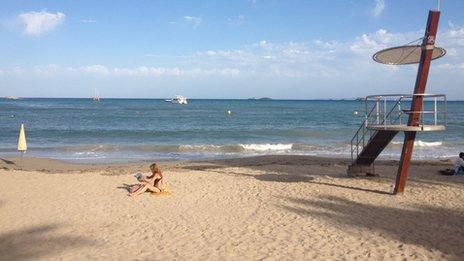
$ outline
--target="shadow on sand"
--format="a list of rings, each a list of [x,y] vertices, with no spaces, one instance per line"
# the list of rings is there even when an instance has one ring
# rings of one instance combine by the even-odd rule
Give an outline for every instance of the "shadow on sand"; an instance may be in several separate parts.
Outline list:
[[[462,246],[464,238],[464,212],[461,210],[456,210],[439,207],[426,206],[420,205],[408,209],[392,207],[378,206],[352,201],[343,198],[330,196],[326,196],[315,199],[287,198],[289,205],[281,206],[285,209],[296,213],[302,216],[318,216],[330,222],[346,225],[357,228],[366,228],[377,232],[382,235],[386,236],[404,243],[421,246],[429,250],[438,250],[446,254],[450,254],[462,258],[464,257],[464,249]]]
[[[374,193],[379,194],[388,195],[392,195],[392,193],[385,191],[371,189],[358,187],[343,185],[329,183],[323,182],[319,182],[315,181],[317,182],[312,182],[310,183],[321,185],[333,187],[341,188],[359,191]]]
[[[0,161],[4,163],[4,164],[11,165],[16,165],[14,161],[9,160],[2,158],[0,158]]]
[[[60,226],[56,225],[43,225],[41,226],[36,226],[15,231],[0,234],[0,260],[30,260],[39,258],[45,256],[58,254],[68,248],[77,248],[94,244],[91,240],[77,236],[57,235],[53,235],[53,232]]]
[[[253,175],[255,174],[239,173],[241,172],[223,171],[219,169],[221,168],[208,168],[208,171],[226,175],[239,176],[254,178],[260,181],[271,182],[285,182],[289,183],[298,182],[309,182],[315,179],[311,176],[307,175],[292,175],[287,173],[285,174],[277,174],[273,173],[259,174]]]
[[[353,190],[373,193],[387,195],[392,195],[390,192],[359,187],[335,184],[331,183],[316,181],[314,177],[309,175],[303,174],[298,174],[298,175],[286,173],[278,174],[268,174],[270,173],[262,174],[257,174],[255,175],[235,172],[231,172],[221,171],[216,168],[212,168],[211,169],[209,165],[208,170],[217,173],[228,175],[242,176],[251,177],[256,179],[260,181],[277,182],[285,182],[289,183],[296,182],[305,182],[314,184],[340,188]],[[196,170],[200,170],[197,167]]]
[[[321,158],[309,156],[280,155],[278,156],[259,156],[247,158],[242,158],[215,160],[206,161],[181,167],[189,170],[212,171],[222,174],[248,176],[263,181],[292,182],[310,182],[316,184],[346,189],[390,195],[390,185],[393,185],[395,181],[398,162],[392,161],[380,161],[376,166],[377,173],[381,175],[377,177],[368,177],[362,176],[354,178],[347,177],[346,170],[350,160],[345,159],[329,158]],[[414,162],[411,168],[411,172],[408,178],[408,185],[414,184],[429,187],[439,185],[444,185],[462,188],[464,184],[464,178],[457,178],[454,176],[444,176],[439,174],[438,170],[446,166],[439,162]],[[366,187],[358,186],[349,186],[345,185],[314,181],[314,178],[320,176],[330,176],[333,180],[348,179],[365,179],[380,184],[385,187],[385,190],[377,190]],[[266,174],[256,174],[240,173],[221,170],[227,168],[238,168],[236,167],[257,170]]]
[[[326,173],[314,173],[309,166],[316,166],[329,169],[337,164],[343,166],[346,162],[338,159],[327,162],[313,161],[311,157],[303,156],[282,156],[278,158],[271,158],[264,156],[259,156],[248,159],[233,159],[209,161],[202,164],[196,164],[183,166],[184,169],[202,171],[208,171],[226,175],[242,176],[254,178],[260,181],[279,182],[285,182],[289,183],[296,182],[304,182],[327,186],[342,188],[360,191],[389,195],[389,192],[359,187],[341,185],[315,181],[315,177],[320,176],[326,176]],[[243,167],[258,170],[265,174],[253,174],[230,171],[224,171],[223,169],[231,167]],[[301,167],[308,166],[308,171],[295,172],[295,170],[290,170],[285,166],[297,166]],[[328,175],[333,178],[340,179],[344,179],[349,178],[344,174],[338,174],[338,170]],[[381,177],[373,177],[368,179],[386,183],[391,181]],[[276,171],[274,168],[278,165],[283,166]]]

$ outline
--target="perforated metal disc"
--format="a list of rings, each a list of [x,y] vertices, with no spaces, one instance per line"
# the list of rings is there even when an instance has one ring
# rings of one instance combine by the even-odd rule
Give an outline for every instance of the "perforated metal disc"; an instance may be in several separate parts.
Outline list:
[[[385,64],[393,65],[412,64],[419,63],[421,54],[421,45],[409,45],[405,46],[401,46],[385,49],[378,52],[373,55],[374,61]],[[445,49],[438,47],[434,47],[432,55],[432,60],[437,59],[445,55],[446,53]]]

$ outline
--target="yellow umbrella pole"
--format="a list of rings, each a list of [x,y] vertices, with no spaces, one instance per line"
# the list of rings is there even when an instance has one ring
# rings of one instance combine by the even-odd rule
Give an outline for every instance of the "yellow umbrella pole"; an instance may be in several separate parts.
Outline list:
[[[27,147],[25,131],[24,124],[21,124],[18,140],[18,151],[20,151],[20,169],[22,169],[22,160],[24,152],[28,151],[27,150]]]

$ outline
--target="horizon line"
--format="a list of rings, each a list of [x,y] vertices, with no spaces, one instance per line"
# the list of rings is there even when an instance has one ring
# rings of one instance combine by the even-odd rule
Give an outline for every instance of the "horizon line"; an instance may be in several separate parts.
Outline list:
[[[298,99],[294,99],[290,98],[288,99],[284,98],[256,97],[251,97],[249,98],[188,98],[188,100],[244,100],[267,101],[344,101],[363,101],[365,97],[360,97],[352,98],[354,97],[346,98],[320,98]],[[6,100],[10,100],[33,99],[87,99],[91,100],[93,97],[26,97],[6,96],[2,96],[1,99]],[[100,100],[163,100],[170,99],[170,97],[156,98],[151,98],[129,97],[110,97],[104,98],[100,97]],[[448,99],[447,102],[460,101],[464,101],[464,99],[460,99],[452,100]],[[7,99],[11,97],[15,99]]]
[[[192,100],[262,100],[318,100],[354,100],[365,97],[335,98],[314,98],[304,99],[282,98],[275,98],[264,96],[260,97],[236,98],[186,98]],[[2,96],[0,98],[5,99],[9,99],[13,100],[18,99],[92,99],[92,97],[32,97],[10,96]],[[100,100],[107,99],[144,99],[161,100],[170,99],[173,97],[151,97],[147,98],[137,97],[100,97],[99,96]]]

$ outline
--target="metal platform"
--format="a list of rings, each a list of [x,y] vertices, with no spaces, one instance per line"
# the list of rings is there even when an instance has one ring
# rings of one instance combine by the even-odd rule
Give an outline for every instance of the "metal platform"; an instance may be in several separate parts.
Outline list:
[[[400,125],[398,124],[396,125],[370,125],[366,127],[367,129],[372,130],[379,131],[377,130],[398,131],[406,131],[425,132],[442,131],[446,129],[446,125],[429,125],[409,126],[404,124]]]
[[[414,94],[410,95],[404,94],[387,94],[385,95],[373,95],[365,97],[365,112],[364,119],[351,141],[351,157],[352,161],[349,172],[357,172],[371,168],[374,161],[399,132],[423,132],[442,131],[446,129],[447,117],[447,105],[446,96],[442,94]],[[420,98],[422,105],[420,111],[413,111],[405,108],[410,107],[411,103],[414,98]],[[419,118],[416,126],[408,126],[408,120],[411,115],[415,115]]]

